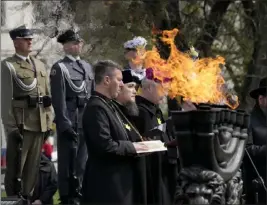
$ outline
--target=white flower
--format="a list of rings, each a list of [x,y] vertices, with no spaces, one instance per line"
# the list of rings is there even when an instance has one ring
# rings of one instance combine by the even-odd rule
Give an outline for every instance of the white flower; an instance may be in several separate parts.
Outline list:
[[[140,36],[136,37],[132,38],[134,39],[128,41],[124,43],[124,47],[125,49],[127,48],[131,49],[139,47],[146,47],[147,43],[147,40],[144,38]]]

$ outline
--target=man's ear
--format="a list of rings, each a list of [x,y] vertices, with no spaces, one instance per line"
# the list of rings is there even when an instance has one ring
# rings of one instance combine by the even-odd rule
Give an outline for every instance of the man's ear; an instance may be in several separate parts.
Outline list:
[[[109,76],[105,76],[103,80],[105,86],[106,84],[108,86],[110,83],[110,77]]]
[[[153,86],[153,84],[149,84],[147,88],[148,91],[151,92],[152,92],[154,84]]]

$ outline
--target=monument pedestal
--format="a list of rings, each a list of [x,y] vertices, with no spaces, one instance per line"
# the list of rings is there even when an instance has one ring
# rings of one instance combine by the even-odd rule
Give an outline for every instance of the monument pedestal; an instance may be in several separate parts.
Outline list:
[[[246,141],[248,137],[247,129],[249,116],[241,111],[234,111],[223,107],[206,105],[200,106],[198,110],[186,112],[176,111],[171,112],[176,137],[178,145],[180,160],[182,169],[178,177],[176,195],[176,204],[241,204],[241,200],[243,188],[242,174],[240,168],[245,150]]]

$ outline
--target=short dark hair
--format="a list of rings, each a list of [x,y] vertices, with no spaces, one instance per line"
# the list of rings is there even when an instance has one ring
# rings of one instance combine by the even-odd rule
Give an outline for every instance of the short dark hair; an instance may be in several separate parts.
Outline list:
[[[113,72],[113,71],[117,69],[122,70],[122,67],[117,63],[111,60],[101,60],[97,62],[96,62],[93,67],[94,72],[95,76],[95,82],[96,84],[100,84],[105,76],[111,76]]]

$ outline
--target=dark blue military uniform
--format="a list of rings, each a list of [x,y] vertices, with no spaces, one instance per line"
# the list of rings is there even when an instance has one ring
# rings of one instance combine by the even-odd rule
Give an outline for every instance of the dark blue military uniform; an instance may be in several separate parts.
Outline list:
[[[70,168],[71,161],[75,163],[76,173],[81,185],[84,170],[88,155],[87,154],[86,145],[83,138],[82,123],[82,116],[86,101],[90,98],[91,92],[94,88],[94,78],[91,66],[85,60],[76,60],[71,56],[67,55],[67,56],[53,65],[50,76],[51,82],[51,87],[52,101],[55,112],[55,120],[57,129],[58,141],[58,172],[59,192],[62,203],[66,203],[69,199],[69,189],[71,185],[69,184]],[[75,41],[80,39],[76,33],[68,31],[58,38],[58,42],[64,43],[70,41]],[[76,160],[73,160],[71,149],[77,145],[77,153]]]

